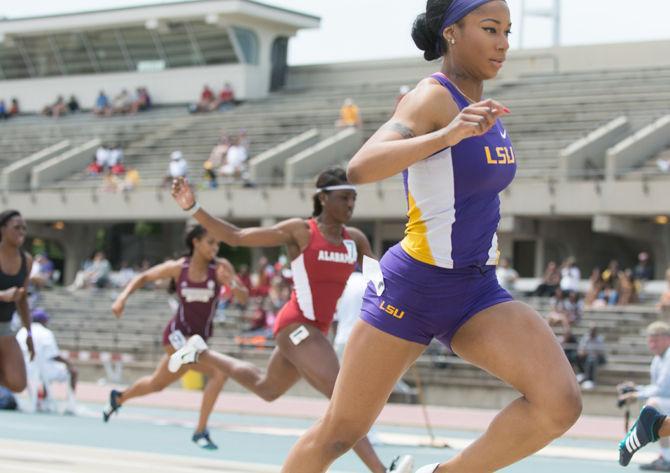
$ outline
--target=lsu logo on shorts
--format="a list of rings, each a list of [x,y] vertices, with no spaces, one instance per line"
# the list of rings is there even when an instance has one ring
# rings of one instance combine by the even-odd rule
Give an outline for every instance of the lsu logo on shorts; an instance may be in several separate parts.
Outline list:
[[[382,300],[379,306],[380,310],[381,309],[388,314],[398,319],[402,319],[405,315],[405,311],[398,308],[394,306],[389,304]]]

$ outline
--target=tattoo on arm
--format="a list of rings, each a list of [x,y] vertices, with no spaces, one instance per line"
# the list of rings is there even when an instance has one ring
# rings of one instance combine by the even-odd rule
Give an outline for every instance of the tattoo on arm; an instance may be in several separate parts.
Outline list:
[[[408,127],[399,122],[388,122],[383,128],[389,131],[395,132],[401,135],[402,139],[408,139],[412,138],[416,136],[414,132]]]

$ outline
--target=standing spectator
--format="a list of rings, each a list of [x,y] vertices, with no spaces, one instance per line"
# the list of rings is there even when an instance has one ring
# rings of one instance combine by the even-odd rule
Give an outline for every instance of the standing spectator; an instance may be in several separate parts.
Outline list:
[[[565,292],[579,291],[579,283],[581,279],[581,273],[576,263],[576,259],[571,256],[564,261],[561,268],[561,276],[560,287]]]
[[[227,151],[225,161],[221,168],[220,173],[224,176],[238,179],[245,176],[248,156],[246,148],[240,144],[240,140],[239,137],[234,137],[231,141],[231,143]]]
[[[634,279],[638,281],[647,281],[653,279],[654,274],[653,267],[650,262],[649,254],[644,251],[639,253],[638,258],[638,263],[635,267],[633,273]]]
[[[606,363],[604,337],[598,334],[598,329],[593,323],[590,327],[589,332],[582,337],[579,343],[577,358],[578,367],[582,375],[578,379],[584,389],[594,389],[596,380],[598,368]]]
[[[6,106],[4,100],[0,100],[0,119],[6,119],[10,117],[10,116],[6,108]]]
[[[18,99],[14,97],[14,98],[11,99],[11,104],[8,112],[10,116],[15,116],[19,114],[20,112],[19,106]]]
[[[336,122],[336,127],[341,128],[351,127],[355,127],[359,128],[362,126],[362,122],[359,108],[354,102],[352,98],[346,98],[340,110],[340,118]]]
[[[561,273],[555,261],[549,261],[545,270],[542,281],[538,286],[533,293],[534,296],[545,297],[553,295],[560,284],[561,278]]]
[[[188,164],[180,150],[174,150],[170,156],[170,161],[168,169],[168,173],[165,178],[164,183],[166,185],[171,186],[173,180],[179,177],[187,177],[188,171]]]
[[[212,90],[208,85],[204,85],[198,103],[190,106],[189,109],[191,113],[199,113],[208,112],[212,110],[212,105],[215,100],[214,92]]]
[[[38,406],[38,391],[41,384],[44,388],[44,403],[51,402],[50,385],[54,382],[67,382],[67,404],[64,412],[72,414],[76,413],[75,395],[78,373],[75,367],[66,359],[62,357],[54,333],[46,327],[50,316],[42,308],[33,310],[31,329],[36,354],[35,359],[31,362],[26,344],[26,338],[27,332],[25,327],[20,329],[16,336],[17,340],[23,351],[28,375],[28,392],[31,405],[29,410],[34,412]]]
[[[72,94],[69,99],[67,103],[67,108],[70,113],[75,113],[79,111],[80,111],[80,105],[76,97]]]
[[[496,268],[496,276],[501,287],[508,291],[513,290],[514,284],[518,278],[518,272],[512,268],[510,262],[508,258],[503,257],[500,261]]]
[[[112,109],[107,96],[102,89],[99,93],[94,106],[93,111],[94,114],[100,116],[108,116],[112,114]]]
[[[230,83],[225,83],[223,88],[219,94],[218,98],[211,104],[211,110],[227,110],[233,108],[235,105],[235,96],[234,91]]]

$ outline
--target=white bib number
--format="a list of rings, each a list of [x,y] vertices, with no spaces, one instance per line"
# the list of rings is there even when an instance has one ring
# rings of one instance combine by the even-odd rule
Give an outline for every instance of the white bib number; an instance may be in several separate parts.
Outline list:
[[[186,338],[180,330],[174,330],[169,334],[168,339],[170,343],[175,350],[178,350],[183,347],[186,343]]]

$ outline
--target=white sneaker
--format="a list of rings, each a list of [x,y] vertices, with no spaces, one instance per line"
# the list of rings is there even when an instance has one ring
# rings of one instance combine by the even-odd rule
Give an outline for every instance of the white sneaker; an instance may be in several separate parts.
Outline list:
[[[437,469],[439,467],[439,463],[435,463],[433,464],[427,465],[420,468],[415,472],[418,473],[434,473]]]
[[[389,473],[412,473],[414,462],[412,455],[404,455],[394,459],[391,465],[387,471]]]
[[[168,365],[169,371],[174,373],[178,371],[183,365],[197,362],[197,356],[208,348],[206,343],[200,335],[194,335],[188,339],[188,340],[184,346],[171,355]]]
[[[587,390],[592,390],[595,388],[595,384],[594,382],[590,380],[585,380],[581,385],[582,389]]]

